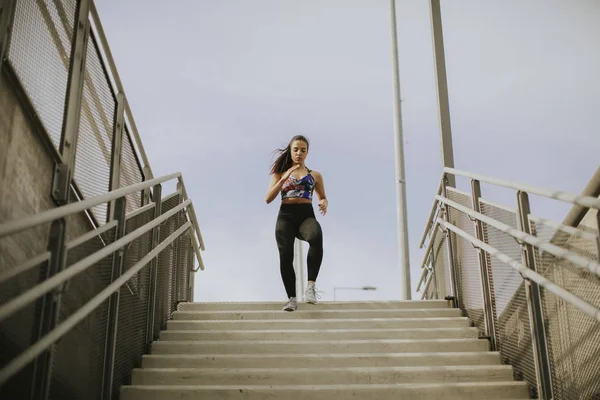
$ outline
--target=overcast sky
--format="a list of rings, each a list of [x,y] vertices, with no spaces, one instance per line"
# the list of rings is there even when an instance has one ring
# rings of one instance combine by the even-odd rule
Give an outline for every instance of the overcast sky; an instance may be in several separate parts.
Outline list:
[[[318,218],[323,227],[325,256],[317,285],[326,300],[333,300],[333,287],[373,285],[376,292],[338,291],[338,300],[399,299],[399,275],[396,224],[393,130],[393,86],[389,2],[384,0],[181,0],[168,3],[156,0],[106,0],[96,4],[156,177],[181,170],[196,208],[206,244],[205,271],[196,276],[196,301],[283,300],[286,296],[280,278],[274,227],[280,199],[267,206],[264,201],[272,150],[285,145],[294,134],[304,134],[312,141],[307,166],[323,173],[329,202],[329,214]],[[512,0],[508,1],[456,0],[442,3],[456,168],[569,192],[580,192],[599,165],[600,141],[597,116],[600,109],[600,2],[593,0]],[[397,7],[413,291],[420,274],[422,252],[417,248],[441,173],[438,123],[428,0],[397,0]],[[562,220],[569,206],[533,198],[534,213]],[[514,193],[490,190],[484,185],[484,197],[514,205]]]

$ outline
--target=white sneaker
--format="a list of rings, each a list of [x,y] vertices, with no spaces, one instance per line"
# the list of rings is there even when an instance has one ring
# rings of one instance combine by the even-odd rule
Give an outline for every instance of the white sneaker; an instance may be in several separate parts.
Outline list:
[[[283,311],[296,311],[297,309],[297,298],[295,297],[291,297],[285,306],[284,305]]]
[[[318,302],[318,294],[314,283],[309,283],[305,291],[305,302],[311,304],[317,304]]]

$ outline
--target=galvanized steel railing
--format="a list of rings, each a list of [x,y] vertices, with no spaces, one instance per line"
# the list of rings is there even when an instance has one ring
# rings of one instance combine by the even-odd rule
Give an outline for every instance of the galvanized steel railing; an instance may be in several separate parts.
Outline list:
[[[428,238],[422,267],[423,271],[417,289],[424,299],[450,298],[462,309],[490,342],[491,349],[500,351],[504,362],[514,366],[517,379],[523,379],[530,383],[532,394],[544,399],[590,399],[600,396],[600,321],[600,277],[599,198],[543,189],[448,168],[444,172],[420,245],[424,246]],[[584,221],[575,228],[534,216],[530,210],[529,194],[571,203],[589,210]],[[512,208],[482,199],[481,182],[516,190],[516,207]],[[471,193],[448,186],[446,176],[470,179]]]
[[[18,252],[17,246],[26,238],[46,237],[45,251],[25,260],[14,257],[4,257],[0,279],[0,345],[2,349],[0,369],[0,393],[5,398],[97,398],[108,399],[117,394],[120,386],[127,381],[132,368],[139,365],[142,355],[163,328],[180,301],[191,301],[193,297],[193,259],[197,256],[198,268],[204,269],[199,250],[204,248],[198,224],[180,174],[173,174],[111,192],[93,199],[76,202],[29,217],[0,225],[0,248],[7,252]],[[101,227],[78,235],[72,231],[80,229],[79,223],[95,206],[113,203],[115,218]],[[146,206],[126,214],[126,196],[149,189],[152,202]],[[177,191],[162,198],[162,183],[177,180]],[[81,367],[85,372],[80,380],[74,379],[80,372]]]

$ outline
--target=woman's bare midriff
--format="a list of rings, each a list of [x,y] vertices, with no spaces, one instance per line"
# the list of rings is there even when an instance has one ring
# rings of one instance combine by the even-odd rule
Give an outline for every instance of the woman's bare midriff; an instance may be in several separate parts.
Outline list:
[[[287,199],[282,200],[282,204],[311,204],[312,202],[311,200],[302,198],[291,198]]]

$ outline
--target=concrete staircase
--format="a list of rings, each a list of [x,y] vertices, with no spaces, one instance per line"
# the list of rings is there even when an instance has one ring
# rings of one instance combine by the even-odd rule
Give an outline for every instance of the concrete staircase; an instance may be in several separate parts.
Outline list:
[[[152,344],[152,353],[143,357],[142,368],[133,371],[132,384],[121,388],[121,400],[263,399],[316,400],[373,399],[528,399],[526,383],[513,381],[512,367],[500,364],[500,354],[488,351],[488,341],[477,338],[478,333],[458,309],[451,309],[445,301],[408,301],[404,302],[362,302],[322,303],[318,305],[300,304],[297,312],[281,312],[282,303],[181,303],[158,340]]]

